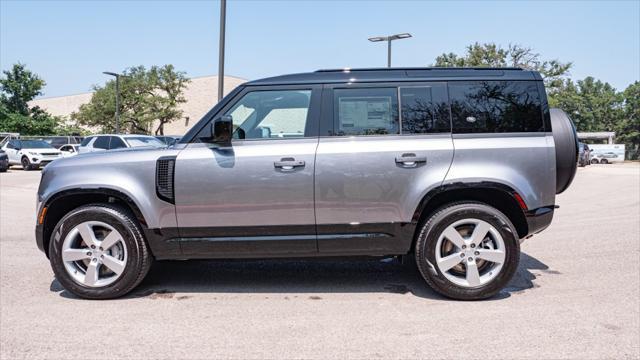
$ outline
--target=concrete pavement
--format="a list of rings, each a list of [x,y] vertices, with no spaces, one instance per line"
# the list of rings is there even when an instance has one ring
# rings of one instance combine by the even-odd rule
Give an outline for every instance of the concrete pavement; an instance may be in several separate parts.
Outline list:
[[[556,199],[560,206],[550,229],[524,242],[519,272],[506,290],[490,301],[460,302],[442,298],[428,288],[415,268],[392,261],[212,261],[156,262],[146,280],[127,298],[108,301],[90,301],[74,298],[56,282],[46,257],[36,249],[33,233],[36,191],[40,175],[38,171],[24,172],[18,167],[0,175],[0,358],[74,358],[91,359],[114,358],[324,358],[568,358],[640,358],[640,167],[637,163],[620,165],[595,165],[580,169],[571,188]]]

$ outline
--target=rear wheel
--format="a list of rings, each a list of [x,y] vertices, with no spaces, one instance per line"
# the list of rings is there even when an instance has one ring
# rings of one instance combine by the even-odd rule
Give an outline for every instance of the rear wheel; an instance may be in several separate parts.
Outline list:
[[[137,286],[147,273],[151,265],[152,258],[149,252],[141,230],[135,218],[127,209],[107,204],[92,204],[74,210],[61,219],[53,233],[49,249],[50,261],[56,277],[63,287],[77,296],[93,299],[105,299],[123,296]]]
[[[592,159],[591,162],[591,164],[598,164],[599,163],[598,159]]]
[[[600,163],[603,164],[608,164],[608,160],[606,159],[601,159]]]
[[[484,204],[473,202],[449,204],[439,210],[426,221],[417,239],[415,252],[417,264],[424,279],[434,290],[447,297],[462,300],[475,300],[488,298],[494,295],[507,285],[517,269],[520,254],[519,243],[514,227],[506,216],[496,209]]]

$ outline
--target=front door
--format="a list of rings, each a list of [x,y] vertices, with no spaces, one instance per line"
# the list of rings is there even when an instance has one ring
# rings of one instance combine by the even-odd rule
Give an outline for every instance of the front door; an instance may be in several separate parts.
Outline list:
[[[234,132],[232,146],[223,148],[201,141],[189,144],[177,157],[175,172],[175,195],[177,219],[180,230],[180,241],[183,255],[192,258],[283,256],[313,254],[317,252],[315,227],[314,190],[315,153],[317,144],[319,89],[312,87],[265,87],[253,88],[249,87],[238,94],[217,116],[229,115],[233,118]]]

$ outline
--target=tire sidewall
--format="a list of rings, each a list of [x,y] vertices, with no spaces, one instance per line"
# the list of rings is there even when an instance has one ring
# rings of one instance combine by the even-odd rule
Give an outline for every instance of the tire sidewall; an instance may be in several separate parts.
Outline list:
[[[466,203],[447,207],[438,211],[424,226],[417,244],[420,248],[416,249],[417,259],[418,265],[423,276],[435,290],[446,296],[462,300],[474,300],[487,298],[493,296],[506,286],[516,272],[518,266],[520,253],[519,242],[516,230],[507,217],[496,209],[486,205],[473,203]],[[448,280],[436,265],[436,246],[439,238],[443,231],[454,222],[463,219],[477,219],[485,221],[492,225],[502,237],[505,244],[505,261],[497,277],[487,284],[474,288],[468,288],[462,287]]]
[[[27,157],[25,156],[23,156],[21,160],[21,164],[23,168],[24,171],[30,171],[31,169],[31,163]],[[26,159],[26,164],[28,165],[25,165],[25,161]]]
[[[88,298],[107,298],[116,297],[128,292],[131,284],[135,282],[142,266],[139,247],[140,229],[130,227],[127,222],[134,224],[131,218],[127,219],[125,215],[108,207],[96,205],[91,205],[74,210],[61,219],[54,230],[51,237],[49,247],[50,263],[57,279],[66,289],[80,296]],[[122,236],[127,253],[127,259],[124,271],[118,279],[111,284],[103,287],[91,287],[78,283],[68,274],[61,256],[63,242],[68,233],[76,226],[84,221],[100,221],[108,224],[118,231]]]

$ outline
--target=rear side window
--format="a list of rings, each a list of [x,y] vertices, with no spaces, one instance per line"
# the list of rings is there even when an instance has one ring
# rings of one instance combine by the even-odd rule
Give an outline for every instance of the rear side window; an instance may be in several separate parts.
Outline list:
[[[477,82],[452,82],[448,84],[454,133],[492,133],[515,132],[544,132],[540,95],[535,81],[479,81]]]
[[[112,136],[110,141],[110,145],[109,148],[112,149],[126,148],[127,147],[123,140],[121,138],[114,136]]]
[[[105,149],[105,150],[109,148],[109,136],[99,136],[93,144],[93,146],[94,148]]]
[[[445,84],[433,84],[435,85],[423,86],[400,87],[400,99],[401,115],[400,119],[403,134],[418,134],[433,133],[450,132],[451,128],[450,124],[449,107]]]
[[[397,88],[361,88],[357,89],[334,89],[334,120],[335,136],[373,135],[398,134],[399,130]]]

